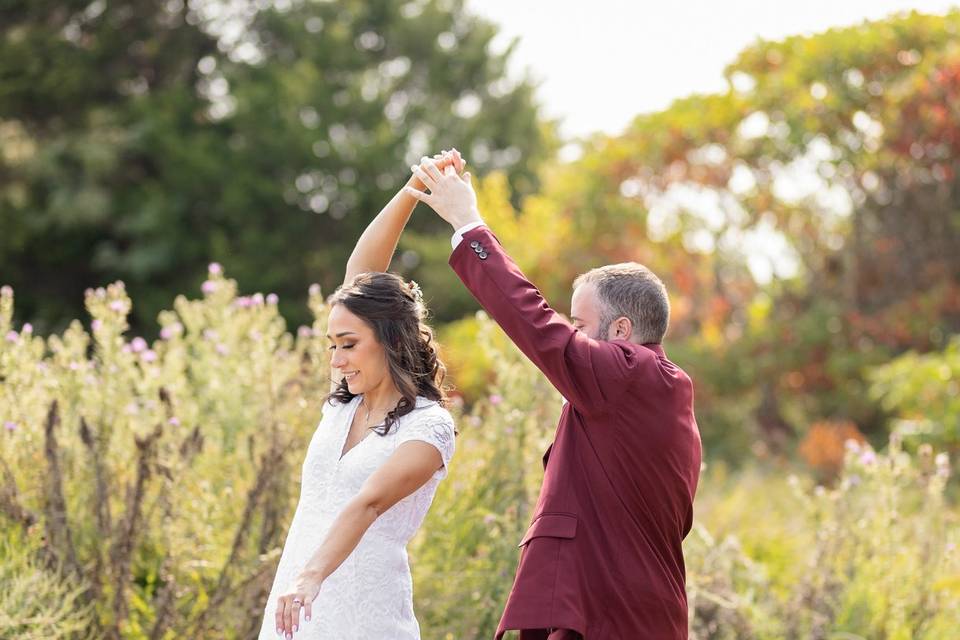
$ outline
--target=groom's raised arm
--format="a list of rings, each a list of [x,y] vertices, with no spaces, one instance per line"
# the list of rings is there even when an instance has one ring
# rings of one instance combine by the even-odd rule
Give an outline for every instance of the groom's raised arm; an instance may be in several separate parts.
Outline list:
[[[591,339],[551,308],[539,291],[526,277],[486,226],[477,225],[462,232],[462,237],[455,247],[448,262],[473,295],[520,349],[548,378],[551,382],[572,405],[585,413],[600,413],[626,389],[625,378],[646,360],[655,358],[652,351],[632,348],[627,342],[610,342]]]

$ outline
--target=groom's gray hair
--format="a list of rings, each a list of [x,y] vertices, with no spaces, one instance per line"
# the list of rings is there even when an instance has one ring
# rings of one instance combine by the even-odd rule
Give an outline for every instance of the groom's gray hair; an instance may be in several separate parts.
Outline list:
[[[573,283],[574,290],[584,284],[591,283],[595,285],[600,307],[600,320],[599,335],[604,339],[612,322],[621,317],[629,318],[633,326],[632,340],[641,344],[661,343],[666,333],[669,321],[670,307],[666,289],[661,280],[648,268],[635,262],[628,262],[598,267],[578,276]]]

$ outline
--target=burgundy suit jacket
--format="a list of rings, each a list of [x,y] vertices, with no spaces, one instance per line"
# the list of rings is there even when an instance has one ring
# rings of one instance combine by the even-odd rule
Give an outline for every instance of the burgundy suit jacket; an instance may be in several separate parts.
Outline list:
[[[469,230],[451,255],[450,264],[473,295],[566,399],[552,446],[544,454],[545,474],[533,520],[521,542],[519,568],[495,637],[501,639],[506,630],[563,628],[577,631],[588,640],[686,640],[688,628],[684,561],[680,544],[692,526],[694,497],[701,465],[701,442],[693,411],[693,386],[687,374],[667,359],[659,344],[638,345],[624,340],[598,341],[591,339],[550,308],[538,290],[525,277],[487,227]]]

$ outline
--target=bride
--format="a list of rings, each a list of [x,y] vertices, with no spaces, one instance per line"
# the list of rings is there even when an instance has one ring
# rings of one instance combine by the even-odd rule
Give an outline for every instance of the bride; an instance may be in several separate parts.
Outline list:
[[[424,322],[426,311],[417,286],[386,272],[403,228],[418,201],[400,190],[363,232],[348,261],[344,283],[331,297],[327,333],[331,358],[331,392],[324,403],[321,420],[308,447],[302,469],[301,493],[264,611],[259,640],[277,637],[315,639],[412,640],[420,638],[419,626],[413,611],[412,584],[405,546],[423,521],[454,450],[454,423],[444,404],[442,382],[446,371],[438,356],[431,329]],[[444,153],[441,162],[463,168],[458,152]],[[415,176],[407,186],[424,189]]]

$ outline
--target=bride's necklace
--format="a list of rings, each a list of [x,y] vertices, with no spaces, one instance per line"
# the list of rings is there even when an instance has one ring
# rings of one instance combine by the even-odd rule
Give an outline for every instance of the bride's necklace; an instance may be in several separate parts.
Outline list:
[[[370,429],[370,418],[372,411],[371,407],[367,406],[366,397],[364,396],[361,400],[361,404],[364,408],[366,412],[364,420],[364,430]]]

